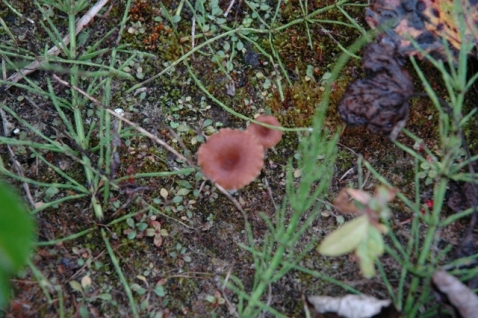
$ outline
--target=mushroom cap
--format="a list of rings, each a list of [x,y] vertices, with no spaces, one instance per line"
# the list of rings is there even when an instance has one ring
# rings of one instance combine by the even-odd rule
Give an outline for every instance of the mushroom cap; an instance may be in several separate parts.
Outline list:
[[[272,129],[253,123],[252,123],[247,127],[247,131],[253,134],[260,142],[264,148],[269,148],[274,146],[281,140],[282,136],[282,131]],[[275,117],[271,115],[261,115],[256,118],[256,122],[257,121],[274,126],[281,127],[281,125]]]
[[[212,135],[208,138],[207,142],[201,145],[198,151],[198,163],[201,168],[204,175],[218,184],[227,190],[236,190],[245,186],[254,180],[260,173],[263,166],[264,156],[263,147],[256,137],[248,132],[226,128],[221,130],[217,133]]]

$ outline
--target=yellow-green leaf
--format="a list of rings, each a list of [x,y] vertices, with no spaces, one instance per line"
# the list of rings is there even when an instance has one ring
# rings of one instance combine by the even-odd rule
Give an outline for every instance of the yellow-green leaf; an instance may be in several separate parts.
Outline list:
[[[319,253],[326,256],[337,256],[349,253],[354,250],[366,235],[369,228],[369,221],[367,215],[364,215],[348,222],[326,237],[324,241],[320,245],[318,249]]]
[[[160,191],[160,195],[165,199],[167,199],[169,193],[168,192],[165,188],[161,188]]]
[[[359,259],[359,263],[362,274],[367,278],[375,276],[375,270],[374,263],[377,258],[384,253],[384,243],[383,238],[379,230],[373,226],[370,226],[366,236],[358,246],[357,245],[356,254]]]
[[[85,291],[88,291],[92,283],[92,281],[90,277],[88,276],[84,276],[81,281],[81,285]]]
[[[83,293],[83,289],[81,285],[78,281],[72,280],[74,281],[70,281],[69,284],[72,289],[79,292]]]
[[[379,256],[383,254],[384,250],[384,243],[383,238],[380,231],[375,227],[371,226],[368,232],[367,238],[368,244],[367,244],[369,251],[369,255]]]
[[[369,255],[367,245],[368,245],[366,240],[363,240],[358,246],[356,250],[356,255],[358,256],[359,260],[359,266],[363,276],[367,278],[373,277],[375,275],[374,258]]]

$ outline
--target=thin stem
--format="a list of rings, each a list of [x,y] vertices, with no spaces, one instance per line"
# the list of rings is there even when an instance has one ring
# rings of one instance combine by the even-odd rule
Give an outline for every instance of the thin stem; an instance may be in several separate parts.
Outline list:
[[[119,263],[116,257],[107,237],[104,229],[101,229],[101,231],[102,237],[107,249],[108,253],[117,273],[123,285],[123,287],[126,293],[130,304],[129,309],[131,310],[132,314],[135,318],[139,318],[138,312],[137,311],[136,304],[133,297],[132,292],[128,283],[119,265]]]

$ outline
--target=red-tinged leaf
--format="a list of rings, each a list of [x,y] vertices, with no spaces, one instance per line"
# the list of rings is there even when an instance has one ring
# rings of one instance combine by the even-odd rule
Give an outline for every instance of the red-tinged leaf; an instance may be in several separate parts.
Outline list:
[[[360,203],[364,205],[367,205],[371,198],[370,194],[369,194],[366,192],[361,190],[351,189],[346,189],[347,193],[355,200]]]
[[[347,189],[342,189],[337,196],[334,201],[334,206],[343,213],[349,213],[351,214],[359,212],[360,210],[351,199],[348,193]]]
[[[151,226],[155,228],[156,229],[160,229],[161,227],[161,223],[157,221],[153,220],[154,221],[150,221]]]
[[[160,235],[156,235],[154,238],[154,245],[158,247],[160,247],[162,244],[162,240],[163,240],[161,236]]]

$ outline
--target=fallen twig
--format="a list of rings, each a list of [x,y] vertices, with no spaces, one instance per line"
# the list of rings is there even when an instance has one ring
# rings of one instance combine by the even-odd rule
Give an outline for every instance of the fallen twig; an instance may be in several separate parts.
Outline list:
[[[12,162],[18,175],[23,178],[25,177],[23,171],[21,164],[17,161],[15,154],[10,145],[6,145]],[[25,193],[32,208],[34,209],[36,208],[35,201],[32,196],[29,185],[27,182],[22,182]],[[6,115],[4,111],[0,107],[0,115],[2,119],[3,125],[4,134],[6,137],[7,133],[7,124]]]
[[[9,152],[10,157],[16,170],[18,175],[24,179],[24,175],[23,170],[21,165],[16,159],[15,153],[14,152],[10,146],[11,145],[6,145]],[[27,182],[22,182],[23,186],[26,196],[27,197],[29,202],[33,209],[37,208],[35,207],[35,201],[32,196],[31,193],[29,185]],[[3,128],[4,136],[7,137],[8,125],[6,115],[2,108],[0,108],[0,116],[2,120],[2,124]],[[3,59],[2,62],[2,70],[3,78],[6,78],[5,64]]]

